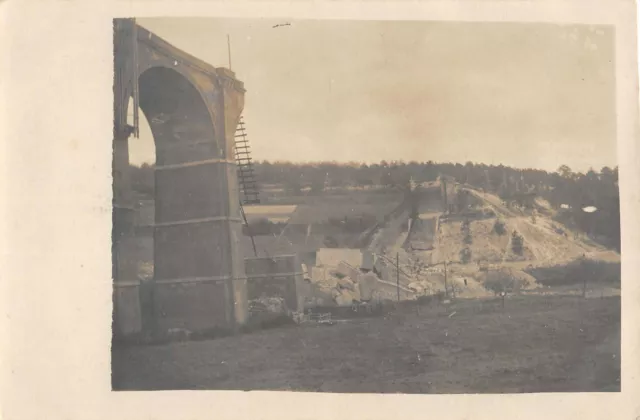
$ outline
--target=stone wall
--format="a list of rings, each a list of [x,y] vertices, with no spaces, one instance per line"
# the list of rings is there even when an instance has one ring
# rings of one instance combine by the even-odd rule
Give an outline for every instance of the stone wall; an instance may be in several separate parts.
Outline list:
[[[142,331],[142,316],[140,302],[140,290],[138,281],[131,281],[129,282],[120,282],[115,284],[113,290],[114,317],[113,322],[113,331],[114,335],[119,337],[136,334]]]
[[[245,258],[245,270],[247,278],[247,297],[249,301],[265,297],[278,297],[283,298],[288,309],[295,311],[301,311],[303,307],[303,297],[299,291],[301,283],[304,282],[303,278],[302,267],[297,256],[293,255],[288,255],[284,256],[277,256],[269,258]]]

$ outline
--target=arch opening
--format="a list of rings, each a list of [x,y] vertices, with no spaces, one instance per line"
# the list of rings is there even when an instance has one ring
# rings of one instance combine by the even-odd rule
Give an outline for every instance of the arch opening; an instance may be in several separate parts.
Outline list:
[[[140,97],[139,106],[149,123],[156,147],[156,165],[160,166],[180,164],[220,157],[221,152],[216,141],[213,124],[207,107],[200,93],[185,76],[173,69],[165,67],[152,67],[141,74],[139,78],[139,85]]]

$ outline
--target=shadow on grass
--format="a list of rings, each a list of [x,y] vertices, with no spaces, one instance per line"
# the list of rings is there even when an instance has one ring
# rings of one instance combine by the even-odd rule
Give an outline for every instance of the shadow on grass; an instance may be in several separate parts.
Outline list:
[[[195,331],[191,331],[181,330],[169,332],[155,332],[147,331],[137,334],[133,334],[125,336],[114,336],[112,342],[114,347],[138,346],[147,345],[151,346],[158,345],[162,345],[174,342],[197,341],[203,341],[222,338],[240,334],[248,334],[270,329],[297,326],[294,320],[286,314],[282,313],[275,313],[261,316],[253,316],[248,319],[247,323],[235,329],[222,327],[217,327]]]
[[[539,283],[545,286],[558,286],[582,284],[585,280],[590,284],[596,283],[609,285],[615,287],[620,287],[621,281],[621,264],[618,262],[608,262],[583,259],[566,264],[549,267],[544,267],[532,268],[524,271],[536,278]]]

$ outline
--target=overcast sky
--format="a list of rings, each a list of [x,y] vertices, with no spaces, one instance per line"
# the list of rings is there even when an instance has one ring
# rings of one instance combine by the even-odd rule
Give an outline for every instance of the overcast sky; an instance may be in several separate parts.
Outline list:
[[[612,30],[608,27],[566,26],[539,24],[342,21],[316,21],[153,18],[137,22],[179,48],[215,66],[228,67],[227,34],[231,37],[232,69],[247,88],[244,116],[255,159],[306,161],[332,160],[373,162],[383,160],[477,162],[554,170],[564,163],[579,171],[616,165],[615,130],[615,84]],[[136,164],[154,161],[153,141],[148,126],[142,126],[140,139],[131,139],[131,161]],[[291,22],[291,26],[273,27],[276,23]]]

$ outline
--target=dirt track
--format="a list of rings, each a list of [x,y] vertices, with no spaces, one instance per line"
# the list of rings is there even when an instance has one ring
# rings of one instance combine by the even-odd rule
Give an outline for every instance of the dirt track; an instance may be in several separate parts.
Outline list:
[[[404,307],[383,318],[352,320],[332,326],[313,326],[287,327],[210,341],[178,343],[161,346],[114,348],[114,389],[258,389],[339,392],[408,393],[470,393],[592,391],[618,391],[620,387],[620,298],[588,299],[556,296],[530,297],[508,299],[504,311],[497,300],[460,300],[449,306],[425,307],[417,314],[415,306]]]

